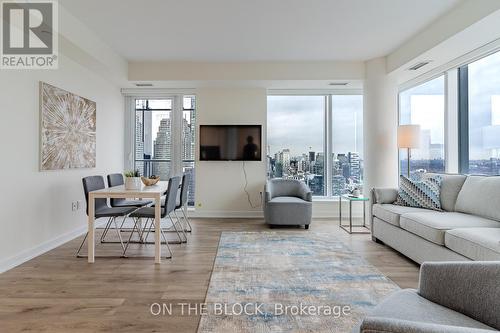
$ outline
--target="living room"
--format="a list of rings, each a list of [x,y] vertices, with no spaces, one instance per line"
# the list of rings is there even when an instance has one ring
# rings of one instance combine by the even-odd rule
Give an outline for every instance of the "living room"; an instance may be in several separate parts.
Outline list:
[[[401,0],[233,1],[46,0],[42,1],[1,1],[0,103],[4,185],[0,192],[3,215],[0,248],[0,332],[115,332],[492,332],[500,329],[500,59],[500,0]]]

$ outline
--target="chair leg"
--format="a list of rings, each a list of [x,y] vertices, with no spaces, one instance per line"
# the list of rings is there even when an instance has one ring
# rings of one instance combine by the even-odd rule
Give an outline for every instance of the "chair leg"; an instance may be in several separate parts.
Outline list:
[[[103,232],[101,236],[100,241],[102,243],[104,243],[105,238],[110,227],[112,222],[113,217],[109,217]]]
[[[164,233],[162,229],[160,227],[160,231],[163,238],[167,247],[169,254],[170,255],[165,257],[168,259],[172,258],[173,254],[171,250],[168,242]]]
[[[182,209],[181,210],[183,215],[186,222],[188,228],[187,228],[186,232],[192,232],[192,227],[190,223],[184,208]]]
[[[113,218],[114,226],[115,224],[115,229],[117,233],[120,240],[121,245],[123,250],[125,251],[125,246],[123,242],[123,240],[121,236],[120,229],[119,229],[117,224],[116,222],[116,218]],[[125,222],[126,217],[127,216],[125,216],[122,223],[123,224],[124,220]]]
[[[180,242],[182,243],[186,243],[185,242],[182,238],[180,234],[178,229],[177,228],[176,223],[175,223],[170,215],[171,214],[167,214],[172,224],[174,229],[175,229],[175,233],[176,232]]]
[[[88,231],[85,235],[85,236],[76,253],[76,256],[77,258],[80,257],[80,252],[87,238],[88,234]]]
[[[187,242],[187,237],[184,225],[183,225],[181,220],[177,214],[175,210],[173,212],[175,217],[176,217],[177,222],[179,225],[182,233],[186,242]]]
[[[126,245],[123,250],[123,255],[125,258],[126,252],[127,250],[129,245],[135,229],[136,229],[137,225],[137,220],[139,219],[133,219],[134,221],[134,225],[130,234]]]

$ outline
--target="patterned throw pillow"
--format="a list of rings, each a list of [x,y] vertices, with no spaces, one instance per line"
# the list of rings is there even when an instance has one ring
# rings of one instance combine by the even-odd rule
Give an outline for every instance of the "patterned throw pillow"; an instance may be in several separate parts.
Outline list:
[[[440,194],[442,179],[442,177],[438,175],[434,175],[422,178],[422,180],[418,181],[411,180],[401,175],[398,194],[395,204],[397,205],[429,209],[441,211]]]

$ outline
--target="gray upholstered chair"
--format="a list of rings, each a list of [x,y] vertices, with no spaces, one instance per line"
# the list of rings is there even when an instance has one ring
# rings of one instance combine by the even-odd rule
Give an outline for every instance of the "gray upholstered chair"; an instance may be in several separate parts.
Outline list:
[[[306,184],[298,180],[278,179],[272,179],[267,181],[265,188],[265,193],[263,207],[265,220],[271,227],[275,225],[304,225],[307,230],[311,222],[312,214],[312,192]]]
[[[406,289],[395,292],[382,301],[363,321],[360,328],[355,332],[368,333],[375,333],[379,332],[390,333],[464,333],[497,332],[500,328],[500,262],[428,262],[421,265],[419,286],[419,290]]]
[[[95,219],[104,218],[108,218],[108,220],[103,233],[105,235],[113,223],[123,250],[125,247],[120,231],[116,222],[116,217],[123,217],[123,221],[131,213],[137,208],[131,207],[109,207],[106,198],[95,199]],[[86,213],[88,216],[89,210],[89,205],[88,198],[89,192],[106,188],[105,187],[104,178],[101,176],[90,176],[82,179],[86,205]],[[80,252],[88,236],[88,232],[87,232],[75,255],[80,258]]]

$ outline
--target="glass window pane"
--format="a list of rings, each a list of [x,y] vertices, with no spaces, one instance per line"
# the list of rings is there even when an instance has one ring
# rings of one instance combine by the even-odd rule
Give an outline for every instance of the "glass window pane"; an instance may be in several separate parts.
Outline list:
[[[164,180],[168,180],[170,173],[170,163],[172,151],[171,138],[172,138],[171,115],[171,111],[163,111],[136,110],[135,153],[135,167],[141,174],[146,176],[157,175]]]
[[[333,154],[332,163],[332,195],[336,195],[345,194],[357,188],[362,190],[363,178],[363,95],[332,95],[332,137],[331,150]]]
[[[195,153],[196,123],[195,110],[185,110],[188,109],[194,108],[195,104],[195,100],[194,96],[185,97],[184,98],[184,107],[182,123],[182,164],[183,172],[188,173],[190,176],[188,198],[188,206],[194,206],[195,182],[195,168],[194,159]],[[190,100],[188,104],[186,104],[186,100]]]
[[[141,99],[136,99],[136,109],[146,109],[147,107],[147,100]]]
[[[194,206],[195,199],[195,166],[194,159],[195,149],[196,127],[195,96],[181,96],[183,110],[176,106],[176,111],[172,111],[173,99],[169,98],[161,99],[136,99],[135,126],[135,169],[145,176],[157,175],[163,180],[167,180],[170,176],[172,170],[181,170],[191,176],[189,181],[188,206]],[[180,146],[173,147],[172,137],[179,137],[179,132],[181,141],[175,144]],[[180,156],[173,160],[173,153],[175,147],[176,152],[180,152]],[[181,117],[181,126],[174,126],[174,117],[176,125]],[[180,114],[173,114],[179,110]]]
[[[444,128],[445,112],[444,75],[407,90],[400,93],[399,98],[399,123],[402,125],[411,124],[420,125],[421,133],[421,137],[420,148],[411,150],[410,167],[410,176],[412,177],[418,172],[445,172],[445,166]],[[400,149],[400,173],[407,176],[408,157],[406,149]]]
[[[309,185],[314,195],[326,196],[324,183],[325,177],[324,134],[325,96],[268,96],[268,147],[267,151],[268,163],[268,174],[269,178],[279,177],[304,181]]]
[[[157,109],[170,110],[172,109],[172,100],[170,99],[151,99],[149,100],[148,101],[148,108],[153,110]]]
[[[473,174],[500,175],[500,52],[498,52],[468,65],[469,113],[469,173]]]
[[[193,96],[184,96],[183,99],[183,109],[187,110],[194,109],[195,107],[195,97]]]

